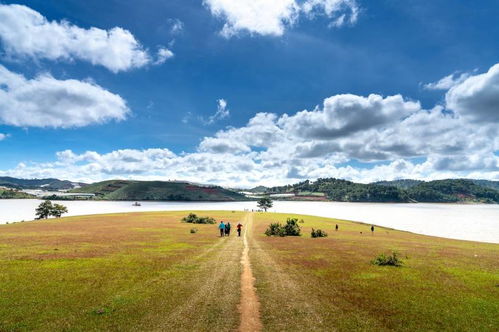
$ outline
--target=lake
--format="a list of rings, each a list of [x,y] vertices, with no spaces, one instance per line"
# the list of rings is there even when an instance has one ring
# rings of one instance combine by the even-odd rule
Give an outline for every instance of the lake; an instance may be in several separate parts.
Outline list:
[[[457,239],[486,242],[499,243],[499,205],[447,204],[428,204],[424,203],[410,204],[364,203],[318,202],[274,201],[274,206],[270,211],[275,212],[296,213],[358,221],[376,225],[428,235]],[[141,202],[142,206],[138,207],[132,206],[132,202],[110,201],[63,201],[58,203],[66,205],[69,211],[68,215],[79,215],[124,212],[152,211],[193,210],[235,210],[256,209],[256,202]],[[0,223],[33,219],[35,209],[41,201],[37,200],[0,200]]]

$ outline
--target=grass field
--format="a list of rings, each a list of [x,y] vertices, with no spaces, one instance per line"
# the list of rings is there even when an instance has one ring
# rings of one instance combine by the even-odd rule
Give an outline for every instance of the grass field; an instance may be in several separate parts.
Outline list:
[[[219,238],[216,225],[195,225],[180,223],[186,211],[118,214],[61,218],[62,219],[0,225],[0,331],[235,331],[241,326],[241,316],[241,261],[244,245],[241,237]],[[263,331],[498,331],[499,321],[499,245],[444,239],[379,228],[371,236],[368,225],[330,219],[303,216],[302,237],[270,238],[262,234],[270,221],[283,221],[291,215],[264,213],[246,214],[242,212],[218,211],[200,211],[196,214],[245,224],[249,257],[259,302],[259,317]],[[370,262],[378,253],[399,251],[405,263],[401,268],[373,266]],[[326,230],[330,237],[311,239],[309,234],[312,227]],[[192,227],[199,229],[196,234],[189,233]],[[339,224],[339,232],[334,231],[334,224]]]

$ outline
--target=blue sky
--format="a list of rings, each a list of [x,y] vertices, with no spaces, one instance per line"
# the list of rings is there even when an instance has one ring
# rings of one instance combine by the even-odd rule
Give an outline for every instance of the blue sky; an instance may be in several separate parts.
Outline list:
[[[36,1],[1,1],[0,22],[0,93],[0,165],[0,174],[27,177],[54,177],[90,181],[112,178],[181,179],[230,185],[278,184],[331,175],[363,182],[408,177],[427,179],[449,177],[473,177],[499,179],[498,145],[499,77],[498,61],[499,5],[496,1],[400,1],[322,0],[230,1],[226,0],[140,1]],[[116,27],[127,32],[103,41],[110,44],[101,49],[89,47],[96,37],[91,28],[110,34]],[[31,107],[38,98],[56,101]],[[12,75],[25,81],[14,86]],[[47,93],[44,85],[58,86]],[[157,51],[171,52],[162,59]],[[116,55],[105,47],[116,47]]]

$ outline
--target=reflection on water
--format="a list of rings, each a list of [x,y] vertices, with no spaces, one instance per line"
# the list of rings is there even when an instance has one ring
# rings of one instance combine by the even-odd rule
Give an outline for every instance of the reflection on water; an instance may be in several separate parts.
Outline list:
[[[333,202],[306,202],[276,201],[271,211],[278,212],[297,213],[359,221],[422,234],[468,240],[499,243],[499,205],[420,204],[347,203]],[[132,206],[132,202],[88,201],[64,201],[59,203],[66,205],[69,211],[68,215],[77,215],[140,211],[197,210],[240,210],[256,208],[256,202],[141,202],[141,206]],[[33,219],[36,206],[41,202],[37,200],[0,200],[0,223]]]

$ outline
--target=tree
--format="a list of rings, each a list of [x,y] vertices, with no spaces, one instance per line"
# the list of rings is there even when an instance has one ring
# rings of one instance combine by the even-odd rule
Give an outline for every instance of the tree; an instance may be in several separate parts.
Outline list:
[[[66,206],[59,204],[54,204],[53,207],[51,214],[52,215],[57,218],[60,218],[64,213],[68,213],[68,210]]]
[[[262,198],[258,200],[257,205],[258,203],[258,208],[262,209],[266,212],[267,210],[273,206],[273,203],[270,197],[262,197]]]
[[[43,202],[36,208],[35,213],[36,211],[36,219],[46,219],[50,216],[53,209],[54,208],[51,201],[47,200]]]
[[[50,216],[53,216],[57,218],[61,217],[62,215],[63,214],[68,212],[68,210],[66,206],[59,204],[52,204],[52,202],[48,200],[46,200],[39,205],[36,210],[36,219],[46,219]]]

